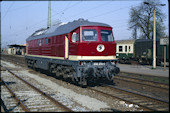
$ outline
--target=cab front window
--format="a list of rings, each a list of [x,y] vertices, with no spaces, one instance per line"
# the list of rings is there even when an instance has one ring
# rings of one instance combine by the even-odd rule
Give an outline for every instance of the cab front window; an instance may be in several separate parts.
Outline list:
[[[114,40],[113,39],[112,31],[108,30],[102,30],[100,31],[101,35],[101,40],[106,42],[110,42]]]
[[[82,37],[83,41],[97,41],[98,39],[97,35],[97,31],[94,29],[83,29],[82,33]]]

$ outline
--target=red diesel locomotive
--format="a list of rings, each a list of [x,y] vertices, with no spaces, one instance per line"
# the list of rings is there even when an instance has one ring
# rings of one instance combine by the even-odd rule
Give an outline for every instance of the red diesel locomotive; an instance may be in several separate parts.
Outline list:
[[[28,66],[37,69],[49,70],[52,73],[56,73],[56,76],[71,77],[74,82],[77,82],[82,85],[87,85],[88,81],[92,80],[107,79],[112,81],[114,76],[120,72],[119,68],[116,65],[117,61],[116,56],[116,44],[112,32],[112,27],[104,23],[92,22],[82,19],[81,19],[65,24],[56,25],[46,29],[41,29],[37,31],[25,40],[27,42],[25,59]]]

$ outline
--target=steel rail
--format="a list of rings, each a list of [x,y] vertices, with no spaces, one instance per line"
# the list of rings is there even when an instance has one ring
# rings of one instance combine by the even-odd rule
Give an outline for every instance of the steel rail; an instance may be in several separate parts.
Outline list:
[[[108,87],[113,88],[117,90],[118,90],[132,94],[141,96],[152,100],[164,103],[169,104],[169,101],[167,101],[159,99],[152,97],[148,96],[138,93],[129,91],[124,89],[118,88],[113,86],[107,85]]]
[[[148,111],[156,111],[154,109],[141,105],[140,105],[136,102],[133,102],[122,98],[117,96],[115,96],[111,94],[106,93],[93,88],[89,88],[88,86],[89,89],[102,94],[108,96],[121,100],[127,102],[129,104],[135,104],[141,106],[143,108]]]
[[[153,82],[153,83],[165,85],[169,85],[169,83],[165,83],[151,80],[141,79],[143,78],[130,77],[126,75],[124,76],[123,74],[118,76],[117,77],[121,76],[119,77],[131,78],[135,79],[142,80],[149,82]],[[156,76],[144,74],[136,73],[126,72],[122,72],[122,73],[130,75],[129,74],[137,75],[138,77],[139,75],[153,77],[158,77],[170,79],[167,77]]]
[[[128,81],[128,82],[136,83],[136,84],[142,84],[142,85],[150,86],[150,87],[160,88],[160,89],[169,90],[169,88],[166,88],[166,87],[161,87],[161,86],[154,86],[155,85],[147,84],[147,83],[137,82],[137,81],[125,80],[125,79],[122,79],[124,76],[123,77],[121,76],[121,77],[118,77],[118,76],[113,79],[117,79],[118,80]],[[148,80],[137,79],[132,77],[124,77],[129,79],[134,79],[134,80],[144,81],[144,82],[152,82],[152,81],[148,81]],[[165,85],[165,84],[162,84],[162,85]],[[153,82],[154,84],[155,82]],[[160,82],[159,84],[161,84]],[[122,78],[121,77],[122,77]],[[167,86],[168,86],[168,85]]]
[[[16,102],[19,102],[24,111],[29,112],[31,111],[27,108],[27,107],[17,96],[14,92],[7,84],[2,78],[0,78],[1,80],[5,85],[9,91],[12,95],[14,97],[16,97],[14,98],[18,101]]]
[[[119,91],[127,93],[138,96],[139,97],[143,97],[144,98],[148,101],[149,100],[153,101],[157,103],[160,103],[160,105],[165,104],[169,106],[169,101],[167,101],[159,99],[152,97],[148,96],[138,93],[130,91],[123,89],[119,88],[109,85],[106,86],[109,87],[109,88],[119,90]],[[155,111],[155,109],[148,107],[144,105],[142,105],[143,107],[151,109]],[[141,106],[140,103],[136,102],[136,104]]]
[[[165,104],[167,104],[169,107],[169,102],[167,101],[158,99],[144,95],[137,93],[126,90],[119,88],[117,88],[113,86],[103,84],[101,85],[105,85],[105,86],[110,88],[113,89],[113,88],[119,91],[127,93],[138,96],[143,97],[147,100],[151,100],[155,102],[156,101],[158,103],[163,103],[160,105]],[[108,96],[122,100],[128,102],[126,103],[134,104],[138,105],[147,110],[152,111],[160,111],[153,108],[149,107],[145,105],[141,105],[140,102],[134,102],[130,100],[126,99],[122,98],[124,97],[119,97],[114,95],[103,92],[93,88],[87,87],[90,89],[105,95]],[[132,97],[133,99],[133,96]]]
[[[150,82],[157,84],[164,85],[169,85],[169,83],[164,83],[156,81],[143,79],[141,78],[132,77],[128,76],[120,75],[115,77],[121,77],[134,79],[143,81]],[[150,75],[149,74],[149,76],[150,76]],[[156,75],[156,77],[157,77],[157,76]]]
[[[55,104],[58,106],[58,105],[66,110],[66,112],[74,112],[72,110],[64,105],[53,98],[44,92],[34,86],[20,77],[8,69],[9,68],[4,67],[6,70],[19,79],[34,89],[49,99]]]

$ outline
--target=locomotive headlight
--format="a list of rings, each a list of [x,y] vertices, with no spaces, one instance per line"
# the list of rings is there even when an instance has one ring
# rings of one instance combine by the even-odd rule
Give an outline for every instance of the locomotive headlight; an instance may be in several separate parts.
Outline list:
[[[117,61],[112,61],[111,63],[112,65],[116,65],[117,63]]]

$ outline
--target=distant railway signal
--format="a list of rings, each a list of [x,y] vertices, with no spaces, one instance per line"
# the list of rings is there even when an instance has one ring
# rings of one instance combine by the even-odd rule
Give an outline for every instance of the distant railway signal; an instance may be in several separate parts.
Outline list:
[[[169,38],[161,38],[160,41],[160,45],[164,45],[164,72],[166,69],[166,45],[169,45]]]
[[[161,38],[160,41],[160,45],[169,45],[169,38]]]

